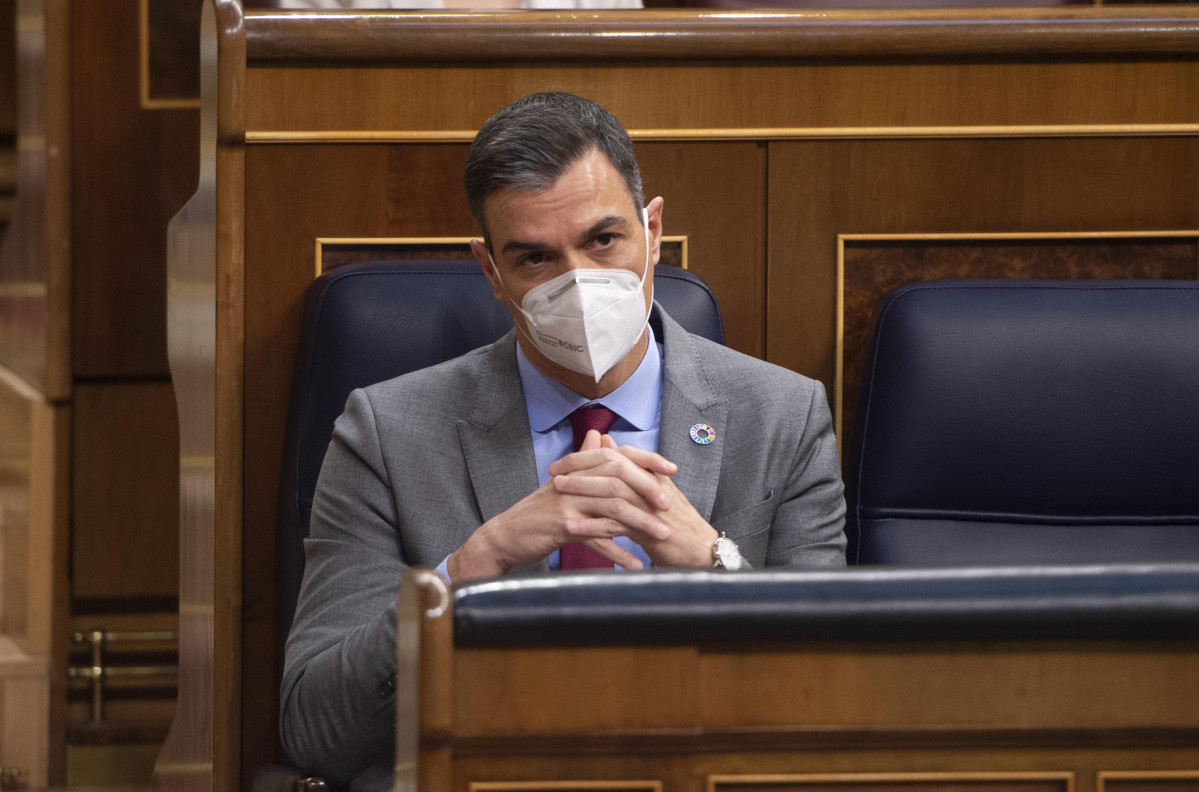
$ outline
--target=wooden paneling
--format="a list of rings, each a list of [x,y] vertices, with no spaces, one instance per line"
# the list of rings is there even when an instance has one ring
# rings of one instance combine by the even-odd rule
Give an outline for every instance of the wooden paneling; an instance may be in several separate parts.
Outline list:
[[[1,556],[3,585],[0,597],[0,630],[28,653],[49,654],[56,645],[65,645],[52,630],[52,625],[65,616],[66,553],[69,480],[67,461],[69,409],[48,406],[30,393],[12,389],[7,381],[0,380],[0,539],[4,544]]]
[[[724,322],[727,346],[760,358],[765,352],[765,329],[764,316],[766,269],[765,232],[766,148],[753,142],[697,143],[640,143],[636,147],[647,202],[658,195],[665,197],[663,224],[665,234],[680,234],[688,237],[688,268],[706,281],[716,295]]]
[[[249,57],[257,68],[272,62],[364,62],[375,66],[388,63],[492,63],[660,59],[670,64],[701,59],[784,59],[799,61],[845,58],[906,60],[911,59],[1023,56],[1054,61],[1073,55],[1102,60],[1149,55],[1193,55],[1197,16],[1187,8],[1150,16],[1132,9],[1077,10],[997,9],[980,12],[967,9],[918,10],[899,8],[867,11],[688,13],[628,11],[591,16],[571,13],[509,13],[408,15],[399,13],[334,18],[264,13],[253,16],[248,32]]]
[[[1199,769],[1187,771],[1110,771],[1100,772],[1098,778],[1098,792],[1194,792],[1199,789]]]
[[[60,780],[64,746],[50,736],[60,734],[65,721],[66,633],[56,628],[65,623],[67,608],[67,556],[69,500],[69,408],[50,406],[13,374],[0,370],[0,610],[0,717],[5,725],[0,738],[0,760],[11,750],[35,778]]]
[[[816,652],[806,647],[802,660],[783,649],[746,655],[735,650],[704,657],[704,672],[714,680],[741,678],[737,693],[705,700],[705,721],[731,726],[806,725],[827,727],[926,728],[985,723],[994,728],[1116,728],[1148,723],[1199,726],[1199,712],[1189,705],[1199,696],[1199,674],[1194,673],[1195,644],[1176,644],[1166,649],[1045,643],[1034,646],[997,646],[974,645],[891,647],[876,653],[830,647]],[[1128,674],[1139,666],[1143,673]]]
[[[9,2],[0,6],[0,39],[6,46],[0,47],[0,246],[2,244],[15,198],[16,184],[16,80],[15,35],[16,3]]]
[[[248,131],[255,134],[285,131],[473,131],[510,98],[549,87],[588,96],[612,110],[631,132],[677,137],[683,129],[703,137],[706,130],[736,130],[740,137],[867,134],[890,129],[889,134],[913,134],[927,127],[1199,123],[1199,108],[1184,106],[1196,70],[1193,65],[1160,62],[1031,64],[961,63],[948,70],[933,62],[790,66],[786,64],[682,64],[666,70],[658,65],[615,62],[599,72],[579,69],[517,66],[501,70],[472,70],[451,65],[437,69],[251,69],[248,79]],[[426,97],[450,95],[455,101],[434,105]],[[371,102],[355,101],[356,96],[374,96]]]
[[[139,0],[139,45],[141,65],[140,82],[141,106],[162,109],[177,107],[199,107],[199,64],[198,49],[201,0],[188,0],[184,2],[153,2],[149,0]]]
[[[0,634],[24,635],[28,628],[28,571],[26,567],[30,534],[29,518],[31,490],[32,415],[33,403],[27,394],[14,390],[6,384],[0,384]]]
[[[197,150],[197,114],[195,110],[142,110],[139,106],[139,53],[138,0],[117,0],[113,2],[71,4],[72,48],[73,205],[72,338],[75,377],[166,377],[166,224],[196,186],[196,158],[179,155]],[[188,7],[198,16],[198,4],[173,3]]]
[[[838,345],[836,322],[838,236],[848,234],[910,234],[1018,232],[1054,233],[1183,230],[1199,228],[1199,183],[1185,174],[1199,164],[1199,138],[1150,138],[789,141],[770,143],[768,326],[767,360],[823,380],[832,398]],[[858,281],[872,292],[860,298],[870,304],[880,291],[869,268],[859,268]],[[1034,261],[1022,270],[1029,276],[1044,277],[1063,272],[1061,267],[1041,274]],[[847,291],[847,306],[860,299]],[[929,277],[963,271],[946,269]]]
[[[63,400],[70,394],[69,314],[70,228],[70,131],[68,102],[69,84],[69,21],[66,4],[38,0],[23,0],[18,5],[17,43],[18,85],[18,194],[0,253],[0,365],[4,365],[50,399]]]
[[[921,773],[790,775],[786,774],[764,775],[724,775],[709,777],[709,792],[1074,792],[1074,778],[1072,773]]]
[[[155,787],[164,790],[235,790],[240,788],[242,559],[242,440],[243,294],[244,166],[241,148],[229,145],[245,120],[228,98],[241,95],[244,42],[239,5],[225,0],[203,4],[200,41],[202,105],[199,128],[199,187],[168,227],[169,359],[179,416],[180,654],[179,693],[175,717],[155,768]],[[260,730],[277,728],[266,725],[273,713],[261,712]],[[250,688],[272,684],[263,676],[246,675],[257,680]],[[225,63],[218,65],[218,35]],[[218,115],[217,95],[227,102]],[[217,349],[223,354],[218,378]]]
[[[50,749],[48,723],[49,678],[46,655],[29,655],[23,652],[4,636],[0,634],[0,768],[17,770],[22,773],[21,782],[24,787],[40,788],[48,785],[50,776],[46,761]]]
[[[75,386],[73,481],[74,524],[72,548],[73,596],[76,602],[86,599],[163,598],[172,601],[178,596],[178,493],[179,465],[178,434],[174,392],[169,383],[84,384]]]

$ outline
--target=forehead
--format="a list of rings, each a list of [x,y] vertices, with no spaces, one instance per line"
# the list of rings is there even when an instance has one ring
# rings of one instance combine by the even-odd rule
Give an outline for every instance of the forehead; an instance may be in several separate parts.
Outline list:
[[[557,181],[545,189],[529,191],[506,187],[489,195],[484,203],[489,233],[493,244],[499,246],[512,239],[540,240],[556,234],[571,234],[587,228],[598,219],[607,216],[631,216],[635,211],[632,199],[619,172],[601,152],[593,150],[572,164]]]

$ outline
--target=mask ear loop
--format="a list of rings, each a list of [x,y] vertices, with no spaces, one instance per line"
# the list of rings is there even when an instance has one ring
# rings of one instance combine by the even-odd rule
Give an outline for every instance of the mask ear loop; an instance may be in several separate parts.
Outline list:
[[[645,266],[641,280],[640,285],[643,288],[650,266],[650,232],[648,224],[648,210],[644,206],[641,211],[642,215],[646,245],[646,255]],[[649,321],[649,315],[652,310],[654,299],[654,283],[651,281],[651,295],[650,306],[646,313],[646,325]]]
[[[504,293],[510,302],[514,305],[524,318],[525,322],[514,322],[514,326],[536,347],[536,342],[528,331],[526,324],[531,320],[530,314],[525,309],[512,298],[503,281],[498,266],[495,262],[490,252],[489,248],[487,252],[488,258],[491,263],[497,279],[500,283]]]

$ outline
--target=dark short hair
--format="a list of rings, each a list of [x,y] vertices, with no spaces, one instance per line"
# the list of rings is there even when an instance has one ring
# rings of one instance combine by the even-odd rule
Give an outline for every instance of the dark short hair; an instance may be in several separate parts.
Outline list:
[[[532,191],[545,189],[553,185],[569,167],[594,149],[602,152],[622,177],[637,209],[644,204],[640,172],[629,135],[616,117],[596,102],[563,92],[540,92],[518,99],[492,116],[481,128],[470,147],[464,170],[464,180],[470,211],[486,237],[488,233],[484,215],[484,201],[490,194],[505,188]]]

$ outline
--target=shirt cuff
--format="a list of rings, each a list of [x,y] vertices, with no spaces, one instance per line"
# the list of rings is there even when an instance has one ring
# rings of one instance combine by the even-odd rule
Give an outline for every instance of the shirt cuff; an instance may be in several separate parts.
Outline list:
[[[451,556],[447,556],[435,569],[435,572],[441,576],[445,580],[447,584],[452,585],[453,582],[448,571],[448,562]]]

